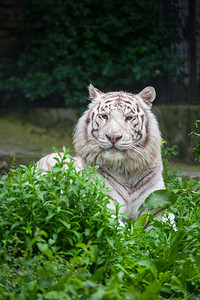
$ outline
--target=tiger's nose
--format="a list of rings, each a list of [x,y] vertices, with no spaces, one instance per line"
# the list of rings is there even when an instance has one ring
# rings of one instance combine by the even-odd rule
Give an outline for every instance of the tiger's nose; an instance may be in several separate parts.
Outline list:
[[[106,134],[107,139],[114,145],[116,142],[122,138],[122,135],[112,134]]]

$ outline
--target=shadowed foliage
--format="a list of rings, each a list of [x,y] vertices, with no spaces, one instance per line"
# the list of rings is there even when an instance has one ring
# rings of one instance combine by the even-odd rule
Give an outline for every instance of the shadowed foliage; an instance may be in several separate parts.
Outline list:
[[[122,4],[121,0],[97,2],[90,0],[83,1],[31,0],[25,3],[23,25],[18,34],[24,41],[24,47],[20,56],[15,65],[3,65],[0,77],[0,88],[4,96],[1,105],[5,105],[12,101],[11,94],[15,93],[15,100],[18,99],[18,103],[34,102],[44,106],[66,105],[72,107],[85,104],[84,89],[91,82],[101,89],[134,91],[134,84],[139,89],[145,86],[148,82],[160,77],[164,72],[168,71],[172,74],[178,59],[168,46],[179,38],[176,30],[179,18],[173,16],[173,6],[171,10],[171,14],[162,25],[159,16],[159,0],[146,1],[126,0]]]

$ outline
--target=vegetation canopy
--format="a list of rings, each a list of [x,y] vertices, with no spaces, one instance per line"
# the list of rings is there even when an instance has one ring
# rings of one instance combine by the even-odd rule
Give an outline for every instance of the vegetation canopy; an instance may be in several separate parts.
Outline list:
[[[136,82],[138,89],[143,87],[167,71],[172,75],[174,71],[174,66],[178,63],[178,59],[170,49],[169,45],[178,39],[177,25],[179,21],[177,15],[173,17],[173,6],[170,14],[162,24],[159,15],[159,0],[146,1],[126,0],[122,4],[121,0],[95,2],[91,0],[80,1],[36,0],[25,1],[23,25],[18,34],[24,45],[23,50],[16,64],[2,66],[0,77],[0,89],[4,96],[1,105],[6,105],[11,102],[15,92],[15,101],[32,102],[37,103],[38,99],[43,106],[65,105],[69,107],[76,107],[86,102],[84,96],[85,88],[90,82],[103,89],[112,90],[122,89],[123,90],[132,91]]]

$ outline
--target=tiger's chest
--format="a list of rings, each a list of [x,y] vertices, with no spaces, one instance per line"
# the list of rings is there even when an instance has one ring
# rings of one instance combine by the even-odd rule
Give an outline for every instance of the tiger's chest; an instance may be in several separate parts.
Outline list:
[[[107,206],[112,209],[115,209],[115,205],[114,203],[115,199],[121,207],[120,208],[120,212],[123,213],[128,214],[132,216],[136,219],[138,219],[142,212],[139,212],[138,209],[148,196],[151,193],[156,190],[164,188],[164,184],[162,176],[162,166],[158,166],[151,169],[145,170],[139,174],[133,177],[127,182],[123,179],[118,177],[114,177],[114,176],[104,171],[100,170],[97,172],[102,176],[100,177],[106,178],[105,185],[109,190],[110,204]]]

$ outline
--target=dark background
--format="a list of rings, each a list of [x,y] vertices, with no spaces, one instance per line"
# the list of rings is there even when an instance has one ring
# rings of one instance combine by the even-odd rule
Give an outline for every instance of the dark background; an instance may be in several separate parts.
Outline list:
[[[86,105],[86,87],[91,83],[103,91],[116,90],[124,90],[136,93],[149,84],[156,88],[158,96],[157,104],[199,104],[200,58],[200,44],[199,29],[200,1],[190,0],[175,1],[157,0],[140,1],[134,0],[113,0],[99,1],[87,0],[83,1],[65,0],[1,0],[0,11],[0,107],[8,108],[18,106],[29,107],[33,106],[79,108]]]

